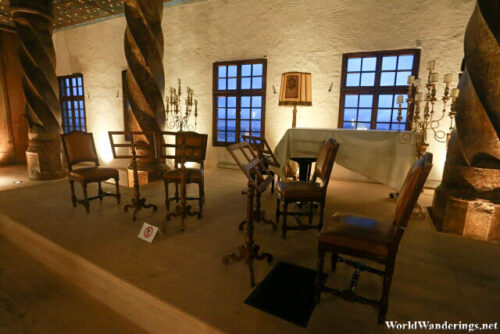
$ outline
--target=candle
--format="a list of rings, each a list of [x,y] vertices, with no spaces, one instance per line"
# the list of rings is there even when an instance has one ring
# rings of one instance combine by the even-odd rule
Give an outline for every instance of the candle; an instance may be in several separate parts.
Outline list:
[[[422,79],[419,78],[415,79],[414,84],[415,87],[420,87],[421,85],[421,80]]]
[[[445,83],[450,83],[452,80],[453,74],[451,73],[449,73],[445,75],[443,81]]]
[[[415,76],[411,75],[412,76],[408,76],[408,81],[406,82],[410,85],[413,84],[415,80]]]
[[[419,101],[418,102],[422,101],[422,93],[417,93],[415,96],[415,101]]]
[[[459,95],[459,90],[458,88],[454,88],[452,89],[450,94],[452,98],[457,98]]]
[[[402,95],[398,95],[397,98],[397,103],[399,104],[403,103],[403,96]]]
[[[434,83],[439,81],[439,74],[437,73],[432,73],[431,76],[431,82],[433,82]]]
[[[434,70],[435,66],[435,60],[431,60],[428,62],[427,69],[428,70]]]

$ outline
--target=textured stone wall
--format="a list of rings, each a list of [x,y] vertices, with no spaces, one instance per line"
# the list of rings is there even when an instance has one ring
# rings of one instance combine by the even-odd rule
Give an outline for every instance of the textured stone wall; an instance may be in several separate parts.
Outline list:
[[[474,0],[386,0],[382,1],[364,0],[350,1],[336,0],[208,0],[185,5],[165,7],[163,17],[165,81],[167,87],[175,85],[177,78],[182,78],[184,86],[191,85],[199,102],[200,118],[198,131],[210,134],[207,167],[213,167],[220,161],[231,161],[225,149],[211,147],[212,123],[212,63],[218,61],[268,57],[266,115],[266,135],[273,148],[292,121],[291,108],[278,107],[278,94],[273,94],[273,84],[279,90],[281,73],[294,70],[312,72],[313,107],[298,108],[297,127],[337,127],[342,53],[350,52],[421,47],[421,68],[425,70],[425,64],[431,58],[436,60],[438,73],[458,72],[463,55],[463,38],[466,25],[474,7]],[[86,101],[88,129],[95,134],[101,158],[105,161],[111,159],[106,134],[107,130],[121,129],[123,124],[120,71],[126,67],[123,45],[124,17],[118,17],[103,22],[56,32],[54,38],[56,49],[58,75],[83,72],[87,95]],[[441,179],[446,152],[444,144],[431,143],[429,150],[434,152],[435,164],[429,179]],[[340,171],[335,175],[349,177],[350,173]],[[328,92],[331,82],[334,88]]]

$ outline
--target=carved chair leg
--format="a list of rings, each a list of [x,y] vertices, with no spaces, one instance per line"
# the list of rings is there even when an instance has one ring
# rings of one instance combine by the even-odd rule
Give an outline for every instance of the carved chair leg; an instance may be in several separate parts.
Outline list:
[[[283,206],[283,216],[282,233],[282,239],[285,240],[286,238],[287,227],[286,223],[287,217],[288,203],[285,199]]]
[[[324,261],[325,253],[326,253],[319,245],[318,249],[317,268],[317,272],[315,286],[315,302],[318,303],[320,302],[320,298],[323,285],[323,273]]]
[[[335,272],[337,264],[338,257],[338,253],[337,252],[333,252],[331,256],[331,268],[332,272]]]
[[[115,179],[114,177],[116,190],[116,195],[117,203],[120,204],[121,195],[119,189],[119,177],[118,175]]]
[[[167,179],[164,179],[165,195],[165,205],[167,212],[170,210],[170,203],[169,194],[168,185],[169,183]]]
[[[74,184],[74,180],[69,180],[71,191],[71,198],[73,206],[74,207],[78,206],[77,205],[77,199],[75,193]]]
[[[83,193],[84,197],[84,201],[83,203],[85,207],[87,213],[89,213],[89,202],[87,192],[87,185],[84,181],[82,184]]]
[[[98,193],[100,201],[104,200],[103,199],[103,195],[102,197],[103,194],[102,185],[100,181],[98,183]]]
[[[204,179],[203,177],[201,183],[202,187],[202,191],[203,203],[205,203],[205,196],[204,183]]]
[[[388,302],[389,292],[392,281],[392,277],[394,269],[394,263],[391,263],[387,264],[385,269],[383,281],[383,291],[379,309],[378,322],[379,324],[383,324],[385,321],[386,316],[388,308]]]

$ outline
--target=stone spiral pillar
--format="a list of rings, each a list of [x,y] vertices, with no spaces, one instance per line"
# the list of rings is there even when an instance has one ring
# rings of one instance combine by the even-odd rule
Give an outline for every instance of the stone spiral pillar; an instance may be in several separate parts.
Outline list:
[[[26,152],[29,178],[37,180],[44,179],[55,179],[63,176],[64,172],[61,160],[61,145],[60,141],[61,125],[61,111],[58,99],[59,93],[58,83],[55,71],[56,62],[54,46],[52,41],[53,25],[53,7],[52,0],[11,0],[10,5],[13,18],[20,41],[18,53],[23,70],[22,84],[26,100],[26,116],[29,126],[29,146]]]
[[[485,240],[500,240],[500,79],[500,26],[497,21],[500,16],[500,1],[478,0],[477,4],[468,25],[465,36],[465,70],[459,82],[460,94],[456,102],[456,129],[450,138],[442,182],[436,190],[431,213],[435,225],[440,230]]]
[[[163,49],[164,45],[161,24],[163,9],[163,0],[125,0],[124,5],[127,24],[124,43],[125,53],[129,68],[126,77],[126,84],[132,116],[131,123],[129,128],[134,131],[146,131],[154,134],[158,143],[162,141],[160,133],[164,127],[165,119],[165,109],[163,100],[164,88]],[[153,178],[161,169],[162,162],[158,159],[154,159],[153,152],[149,152],[149,157],[138,161],[138,169],[147,171]],[[148,143],[152,143],[153,137],[141,139]]]

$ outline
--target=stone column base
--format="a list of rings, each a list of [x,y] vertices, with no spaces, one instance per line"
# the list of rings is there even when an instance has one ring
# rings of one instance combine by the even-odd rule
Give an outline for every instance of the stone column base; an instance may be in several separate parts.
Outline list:
[[[27,166],[29,179],[34,180],[48,180],[63,178],[66,174],[62,164],[61,145],[59,140],[51,141],[40,141],[30,140],[28,148],[26,152]]]
[[[481,198],[469,199],[459,195],[456,190],[440,185],[436,190],[434,197],[433,205],[430,211],[430,215],[437,230],[444,232],[453,233],[472,238],[489,241],[500,241],[500,204],[489,201]]]

